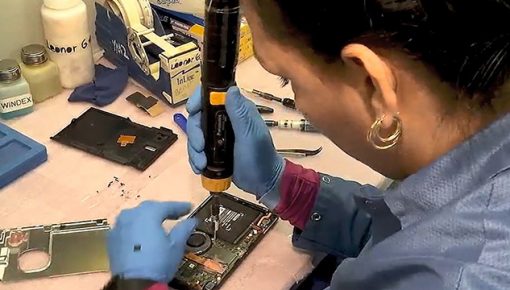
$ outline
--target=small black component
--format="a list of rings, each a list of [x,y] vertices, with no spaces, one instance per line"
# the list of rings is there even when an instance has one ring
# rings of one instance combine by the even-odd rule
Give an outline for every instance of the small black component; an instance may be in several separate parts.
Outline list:
[[[216,284],[216,282],[210,281],[208,282],[207,282],[203,288],[205,290],[213,290],[215,288]]]
[[[139,108],[145,111],[150,115],[154,117],[159,115],[164,112],[165,109],[157,99],[151,96],[145,96],[139,92],[136,92],[126,98],[129,102],[135,105]]]
[[[285,98],[282,100],[282,104],[286,107],[293,109],[296,109],[296,105],[294,100],[289,98]]]
[[[71,146],[95,155],[121,164],[131,166],[143,171],[147,168],[173,144],[177,139],[177,135],[167,128],[150,128],[133,122],[128,118],[124,118],[95,108],[91,108],[77,118],[72,120],[71,124],[69,125],[56,135],[50,138],[60,143]],[[117,142],[120,135],[131,136],[136,136],[135,142],[127,146],[123,147]]]
[[[202,246],[205,242],[205,237],[201,235],[194,233],[196,234],[192,234],[187,241],[187,245],[191,247],[198,247]]]
[[[149,109],[158,103],[158,100],[150,96],[146,97],[146,96],[139,92],[135,92],[127,97],[126,100],[127,100],[132,103],[145,110]]]
[[[212,241],[209,235],[206,234],[202,232],[197,231],[197,232],[192,233],[187,241],[186,250],[193,253],[198,255],[202,254],[210,249],[212,245]]]
[[[267,114],[274,113],[274,109],[270,107],[266,106],[258,105],[256,105],[257,109],[260,114]]]
[[[142,246],[140,244],[136,244],[135,246],[134,244],[133,250],[134,252],[138,252],[141,251]]]

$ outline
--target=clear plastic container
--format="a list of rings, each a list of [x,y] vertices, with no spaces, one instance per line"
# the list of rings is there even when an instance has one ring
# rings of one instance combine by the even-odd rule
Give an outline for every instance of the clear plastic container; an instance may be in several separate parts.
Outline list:
[[[62,90],[58,67],[55,63],[49,60],[44,46],[36,44],[23,47],[21,51],[21,58],[23,62],[21,65],[21,71],[23,76],[29,84],[33,99],[35,103],[41,102],[60,93]]]
[[[4,60],[0,60],[0,118],[5,119],[9,119],[27,114],[33,112],[33,101],[29,86],[28,84],[21,74],[20,68],[17,62],[13,60],[8,59]]]

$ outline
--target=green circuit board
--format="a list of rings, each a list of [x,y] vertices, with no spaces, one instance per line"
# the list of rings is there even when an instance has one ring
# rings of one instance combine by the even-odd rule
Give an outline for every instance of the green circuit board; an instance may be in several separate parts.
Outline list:
[[[199,222],[195,236],[195,241],[188,240],[188,251],[181,264],[175,279],[170,283],[171,287],[178,290],[216,290],[246,257],[257,244],[274,225],[277,221],[278,217],[265,208],[230,195],[223,193],[220,197],[220,203],[222,207],[220,214],[220,228],[217,239],[213,241],[211,237],[212,226],[209,217],[209,206],[210,198],[200,205],[190,216],[198,218]]]

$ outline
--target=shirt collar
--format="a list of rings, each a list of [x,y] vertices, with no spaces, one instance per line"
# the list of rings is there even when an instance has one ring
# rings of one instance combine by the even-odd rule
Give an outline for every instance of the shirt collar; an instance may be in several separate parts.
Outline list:
[[[415,174],[407,178],[395,188],[387,191],[384,198],[391,211],[400,219],[403,228],[419,220],[432,211],[440,208],[476,188],[506,169],[510,168],[510,113],[495,122],[428,166]]]

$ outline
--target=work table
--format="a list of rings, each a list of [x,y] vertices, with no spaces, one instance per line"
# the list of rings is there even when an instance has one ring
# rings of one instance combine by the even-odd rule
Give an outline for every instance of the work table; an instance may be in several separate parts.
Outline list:
[[[150,95],[146,90],[130,83],[122,95],[112,104],[100,109],[122,116],[128,117],[133,121],[147,126],[171,128],[180,139],[151,166],[143,172],[102,159],[73,148],[67,147],[49,139],[90,107],[90,103],[68,103],[69,90],[47,101],[37,105],[33,114],[5,122],[11,127],[45,145],[48,152],[48,161],[0,191],[0,228],[6,228],[107,218],[112,225],[122,209],[133,207],[145,200],[160,200],[191,201],[196,207],[209,195],[201,186],[200,177],[193,174],[189,166],[186,145],[187,137],[173,121],[173,113],[185,113],[185,106],[167,109],[163,114],[153,118],[125,100],[127,96],[137,91]],[[286,289],[311,270],[310,255],[292,248],[291,239],[292,228],[286,221],[280,221],[221,288],[226,290],[241,289]],[[319,134],[271,129],[276,148],[299,148],[315,149],[321,146],[325,149],[317,156],[290,160],[319,171],[364,183],[381,185],[384,178],[345,154],[325,137]],[[24,290],[39,289],[99,289],[109,280],[109,272],[48,279],[43,279],[0,285],[0,289]],[[244,88],[254,88],[281,96],[292,96],[290,88],[280,88],[277,77],[269,74],[262,69],[256,60],[252,58],[238,66],[238,84]],[[300,114],[276,103],[260,99],[253,99],[257,104],[271,106],[276,113],[263,116],[270,119],[300,119]],[[234,187],[228,192],[252,201],[253,197]]]

